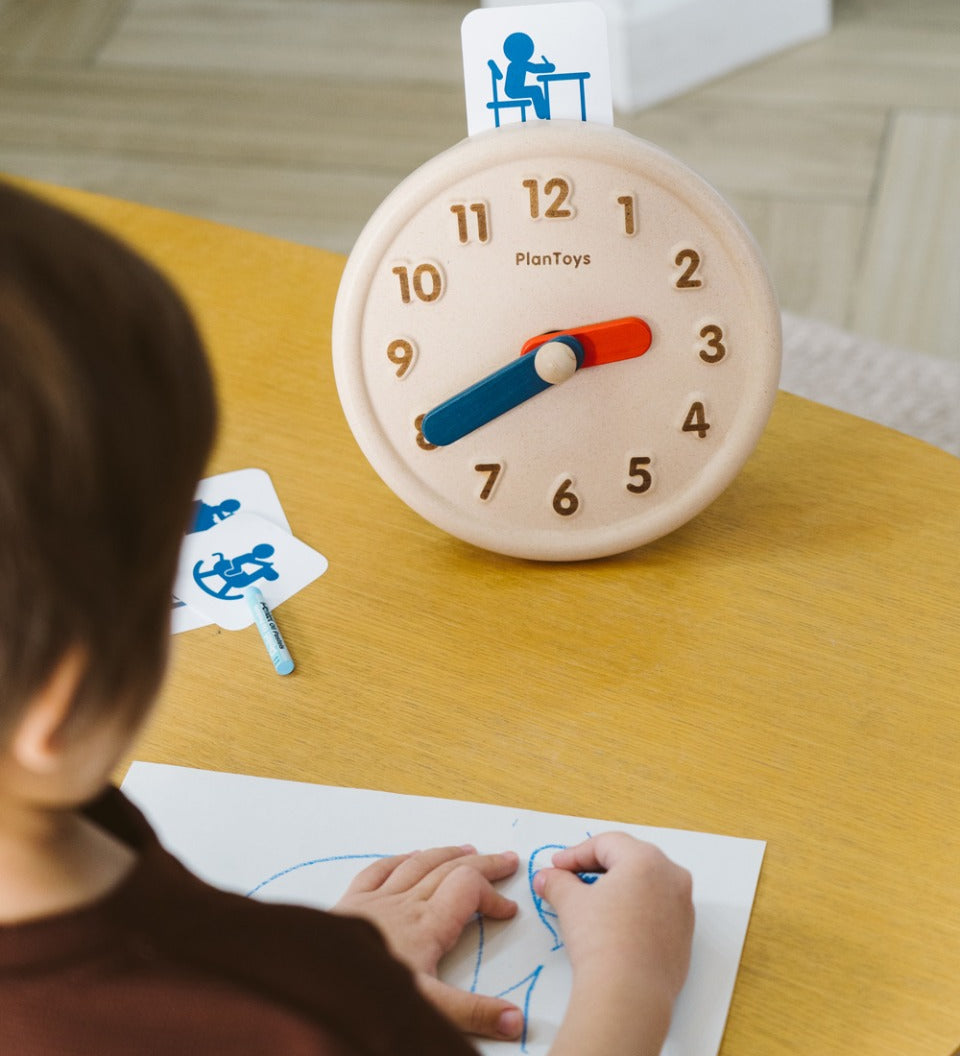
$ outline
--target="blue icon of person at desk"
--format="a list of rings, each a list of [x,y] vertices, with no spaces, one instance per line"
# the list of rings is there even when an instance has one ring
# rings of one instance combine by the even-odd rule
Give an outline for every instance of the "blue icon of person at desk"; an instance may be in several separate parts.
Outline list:
[[[270,560],[274,553],[274,547],[267,543],[258,543],[249,552],[233,558],[226,558],[222,552],[215,552],[213,564],[205,570],[203,560],[198,561],[193,568],[193,579],[205,593],[222,600],[239,600],[243,598],[243,589],[260,580],[275,581],[280,577]]]
[[[527,74],[537,75],[553,73],[557,67],[542,55],[543,63],[530,62],[535,50],[534,42],[528,34],[521,32],[516,32],[509,35],[504,41],[503,48],[504,55],[509,61],[505,74],[504,93],[509,99],[531,99],[536,115],[539,119],[550,119],[549,99],[545,89],[539,85],[527,84]]]
[[[503,44],[504,55],[509,61],[504,75],[493,58],[487,64],[490,70],[492,99],[486,105],[493,113],[495,127],[501,127],[501,111],[520,109],[520,122],[526,122],[528,106],[532,105],[537,118],[543,120],[551,119],[551,83],[570,82],[578,93],[580,120],[586,121],[585,81],[592,75],[587,71],[556,72],[556,66],[543,55],[541,64],[531,61],[535,48],[532,38],[524,32],[514,32],[507,36]],[[574,117],[575,107],[569,102],[560,107],[563,116]],[[527,83],[527,77],[532,74],[538,83]],[[502,80],[502,98],[498,87]]]

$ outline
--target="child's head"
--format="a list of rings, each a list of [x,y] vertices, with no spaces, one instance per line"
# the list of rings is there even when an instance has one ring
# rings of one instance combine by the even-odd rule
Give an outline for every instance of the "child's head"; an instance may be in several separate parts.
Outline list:
[[[136,723],[161,681],[167,651],[172,579],[195,488],[216,428],[213,386],[198,335],[180,298],[152,267],[111,237],[76,218],[0,183],[0,748],[25,707],[68,653],[79,651],[86,666],[64,730],[81,730],[119,713]]]

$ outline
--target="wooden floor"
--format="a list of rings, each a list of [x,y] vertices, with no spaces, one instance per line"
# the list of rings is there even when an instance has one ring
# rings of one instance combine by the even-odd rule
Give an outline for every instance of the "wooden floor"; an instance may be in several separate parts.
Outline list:
[[[459,50],[459,22],[474,3],[439,0],[0,0],[0,170],[91,189],[345,251],[379,199],[412,168],[465,134]],[[677,154],[713,182],[739,209],[769,257],[783,307],[912,349],[960,361],[960,1],[950,0],[835,0],[835,28],[828,37],[781,54],[644,113],[618,116],[617,123]]]

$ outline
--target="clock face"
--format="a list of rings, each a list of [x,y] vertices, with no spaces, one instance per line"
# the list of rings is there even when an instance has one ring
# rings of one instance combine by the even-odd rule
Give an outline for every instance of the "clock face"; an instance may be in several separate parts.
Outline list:
[[[757,247],[730,208],[702,179],[664,152],[618,129],[570,122],[536,122],[478,135],[437,156],[403,182],[373,215],[349,259],[337,299],[333,335],[334,366],[340,398],[353,433],[378,474],[406,503],[437,526],[476,545],[506,554],[550,561],[612,555],[648,542],[687,522],[727,487],[755,446],[776,396],[780,361],[780,315]]]

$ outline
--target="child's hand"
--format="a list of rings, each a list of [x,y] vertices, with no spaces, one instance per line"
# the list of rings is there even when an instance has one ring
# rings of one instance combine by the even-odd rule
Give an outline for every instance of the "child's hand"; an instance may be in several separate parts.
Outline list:
[[[506,1000],[462,991],[438,979],[437,969],[440,959],[454,947],[465,926],[477,912],[498,919],[508,919],[516,913],[516,903],[500,895],[491,883],[514,874],[519,861],[513,852],[480,856],[473,847],[443,847],[379,860],[359,873],[332,911],[369,919],[381,930],[393,954],[413,970],[421,993],[464,1032],[500,1039],[515,1039],[522,1033],[523,1019],[520,1009]]]
[[[564,941],[577,979],[630,979],[635,992],[659,996],[671,1007],[688,973],[694,921],[691,874],[671,861],[651,844],[641,842],[623,833],[605,833],[553,855],[554,868],[539,870],[534,879],[534,890],[557,910]],[[594,883],[583,883],[577,872],[603,872]]]

